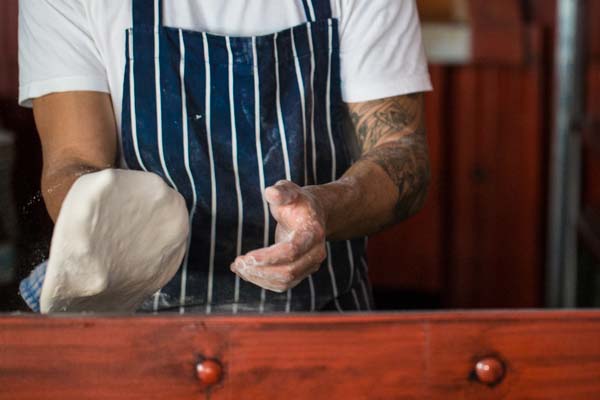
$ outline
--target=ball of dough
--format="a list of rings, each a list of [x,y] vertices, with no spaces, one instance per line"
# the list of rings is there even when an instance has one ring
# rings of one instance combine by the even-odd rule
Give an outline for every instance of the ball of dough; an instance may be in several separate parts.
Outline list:
[[[42,313],[61,311],[76,312],[84,311],[101,312],[133,312],[146,299],[167,283],[176,273],[186,252],[189,232],[189,217],[184,198],[179,193],[172,189],[156,174],[145,172],[114,169],[83,175],[74,183],[63,203],[53,234],[47,271],[42,289],[40,303]]]

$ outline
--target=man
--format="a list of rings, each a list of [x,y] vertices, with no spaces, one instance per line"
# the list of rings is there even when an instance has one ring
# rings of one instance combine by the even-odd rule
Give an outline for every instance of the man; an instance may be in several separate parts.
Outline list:
[[[20,0],[20,104],[33,106],[44,154],[43,195],[51,218],[56,219],[67,191],[81,174],[108,168],[130,168],[157,174],[185,197],[190,213],[191,235],[186,261],[176,276],[141,309],[214,312],[269,311],[364,310],[373,307],[366,270],[364,237],[414,214],[423,204],[429,179],[428,155],[423,120],[423,91],[431,90],[414,0],[253,0],[249,1],[163,0]],[[357,142],[361,152],[352,152]]]

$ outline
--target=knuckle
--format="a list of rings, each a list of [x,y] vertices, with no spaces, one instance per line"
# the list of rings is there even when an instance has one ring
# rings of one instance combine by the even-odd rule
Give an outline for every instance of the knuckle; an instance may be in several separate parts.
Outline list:
[[[324,262],[327,257],[327,252],[324,244],[323,246],[321,246],[318,253],[317,254],[317,259],[319,263]]]
[[[325,238],[325,230],[322,224],[318,223],[314,226],[313,230],[315,237],[318,241],[323,241]]]
[[[286,271],[282,273],[281,278],[281,282],[286,285],[288,285],[292,283],[295,279],[295,275],[293,270],[287,269]]]
[[[275,184],[278,185],[283,186],[289,189],[296,189],[300,187],[295,183],[289,180],[282,179],[284,180],[280,180]]]
[[[298,248],[296,244],[292,242],[289,242],[284,245],[282,254],[280,260],[281,263],[289,263],[293,261],[297,256]]]
[[[300,245],[297,243],[292,242],[290,245],[289,254],[291,259],[294,259],[299,255],[300,251]]]

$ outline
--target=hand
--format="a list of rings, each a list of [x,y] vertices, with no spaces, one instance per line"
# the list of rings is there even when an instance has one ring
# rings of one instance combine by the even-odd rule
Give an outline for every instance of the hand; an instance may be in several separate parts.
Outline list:
[[[319,269],[320,265],[326,257],[326,240],[325,217],[324,212],[317,199],[307,188],[302,188],[289,181],[280,181],[265,190],[265,199],[269,204],[270,210],[277,223],[275,234],[275,244],[266,248],[255,250],[240,256],[231,265],[231,270],[243,279],[266,289],[277,292],[283,292],[297,285],[304,279]]]

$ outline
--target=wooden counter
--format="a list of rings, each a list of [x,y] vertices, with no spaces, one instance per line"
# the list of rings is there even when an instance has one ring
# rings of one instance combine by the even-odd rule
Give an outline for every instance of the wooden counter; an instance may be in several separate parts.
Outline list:
[[[162,316],[156,317],[50,317],[5,315],[0,318],[0,399],[61,399],[273,399],[585,399],[600,398],[600,311],[479,311],[475,312],[452,312],[295,316],[233,317]],[[199,375],[207,382],[219,380],[213,385],[202,384]],[[205,367],[198,375],[197,364]]]

